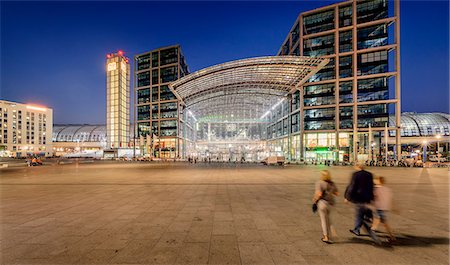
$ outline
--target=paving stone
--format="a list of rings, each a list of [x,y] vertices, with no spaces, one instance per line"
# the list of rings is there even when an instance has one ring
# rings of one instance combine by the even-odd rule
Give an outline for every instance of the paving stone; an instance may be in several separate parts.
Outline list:
[[[234,223],[231,221],[217,221],[219,222],[214,222],[213,227],[213,235],[230,235],[235,234],[235,232]]]
[[[306,260],[303,257],[301,251],[292,244],[266,244],[266,246],[269,251],[271,256],[274,261],[275,264],[293,264],[298,265],[303,264],[307,264]]]
[[[181,247],[180,252],[178,258],[177,256],[176,264],[190,264],[195,265],[208,264],[209,252],[209,242],[205,243],[200,243],[196,242],[198,243],[186,243]]]
[[[270,264],[270,265],[274,264],[273,260],[268,251],[264,243],[260,242],[254,242],[250,243],[240,242],[239,245],[239,250],[242,264],[255,264],[261,265]]]

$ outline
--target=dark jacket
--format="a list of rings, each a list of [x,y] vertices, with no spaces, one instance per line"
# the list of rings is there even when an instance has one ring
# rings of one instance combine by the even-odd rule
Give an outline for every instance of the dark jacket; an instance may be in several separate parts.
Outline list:
[[[351,181],[346,190],[345,194],[345,198],[350,201],[354,203],[367,203],[371,202],[374,198],[373,190],[374,188],[373,181],[373,177],[371,173],[364,170],[353,173]]]

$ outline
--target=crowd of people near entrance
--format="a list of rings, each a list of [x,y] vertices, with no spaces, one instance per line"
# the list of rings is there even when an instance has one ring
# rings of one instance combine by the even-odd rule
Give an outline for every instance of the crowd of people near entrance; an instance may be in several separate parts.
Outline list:
[[[355,170],[347,187],[344,194],[344,203],[353,203],[355,210],[355,219],[353,228],[348,231],[355,236],[361,236],[361,228],[364,228],[372,239],[378,245],[382,245],[382,241],[377,234],[379,223],[383,225],[389,237],[388,242],[393,242],[396,240],[388,223],[387,218],[387,214],[392,208],[393,193],[385,184],[385,178],[380,176],[374,178],[372,174],[365,170],[363,162],[355,164]],[[333,238],[338,236],[332,224],[330,214],[336,202],[335,198],[339,193],[336,185],[332,180],[329,170],[322,170],[320,179],[315,185],[315,192],[313,198],[313,204],[312,208],[313,212],[318,212],[320,218],[323,236],[321,240],[325,243],[331,244]]]
[[[199,158],[195,156],[188,156],[187,159],[188,162],[194,164],[199,163],[197,162],[210,163],[222,163],[226,162],[231,163],[243,163],[247,162],[243,156],[239,158],[237,157],[234,159],[233,160],[230,156],[227,161],[225,160],[219,160],[219,157],[214,158],[208,157]]]

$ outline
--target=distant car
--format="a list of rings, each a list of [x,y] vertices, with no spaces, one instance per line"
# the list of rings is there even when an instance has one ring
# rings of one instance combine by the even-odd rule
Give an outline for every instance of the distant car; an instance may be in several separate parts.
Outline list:
[[[429,161],[434,162],[447,162],[447,158],[443,157],[438,158],[438,156],[436,155],[430,155],[428,159]]]
[[[285,161],[285,157],[283,156],[270,156],[268,157],[261,162],[265,165],[274,165],[272,164],[284,165]]]

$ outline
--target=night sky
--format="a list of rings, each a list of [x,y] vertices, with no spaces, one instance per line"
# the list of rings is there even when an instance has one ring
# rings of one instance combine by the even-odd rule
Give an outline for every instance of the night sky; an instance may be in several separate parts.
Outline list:
[[[104,124],[106,103],[105,55],[122,49],[128,57],[160,47],[180,43],[191,72],[212,65],[236,59],[258,56],[275,55],[300,12],[327,5],[332,2],[307,1],[303,2],[7,2],[1,2],[1,90],[0,99],[45,105],[54,109],[54,123],[71,123]],[[431,112],[449,112],[449,1],[402,1],[401,6],[401,37],[402,111]]]

